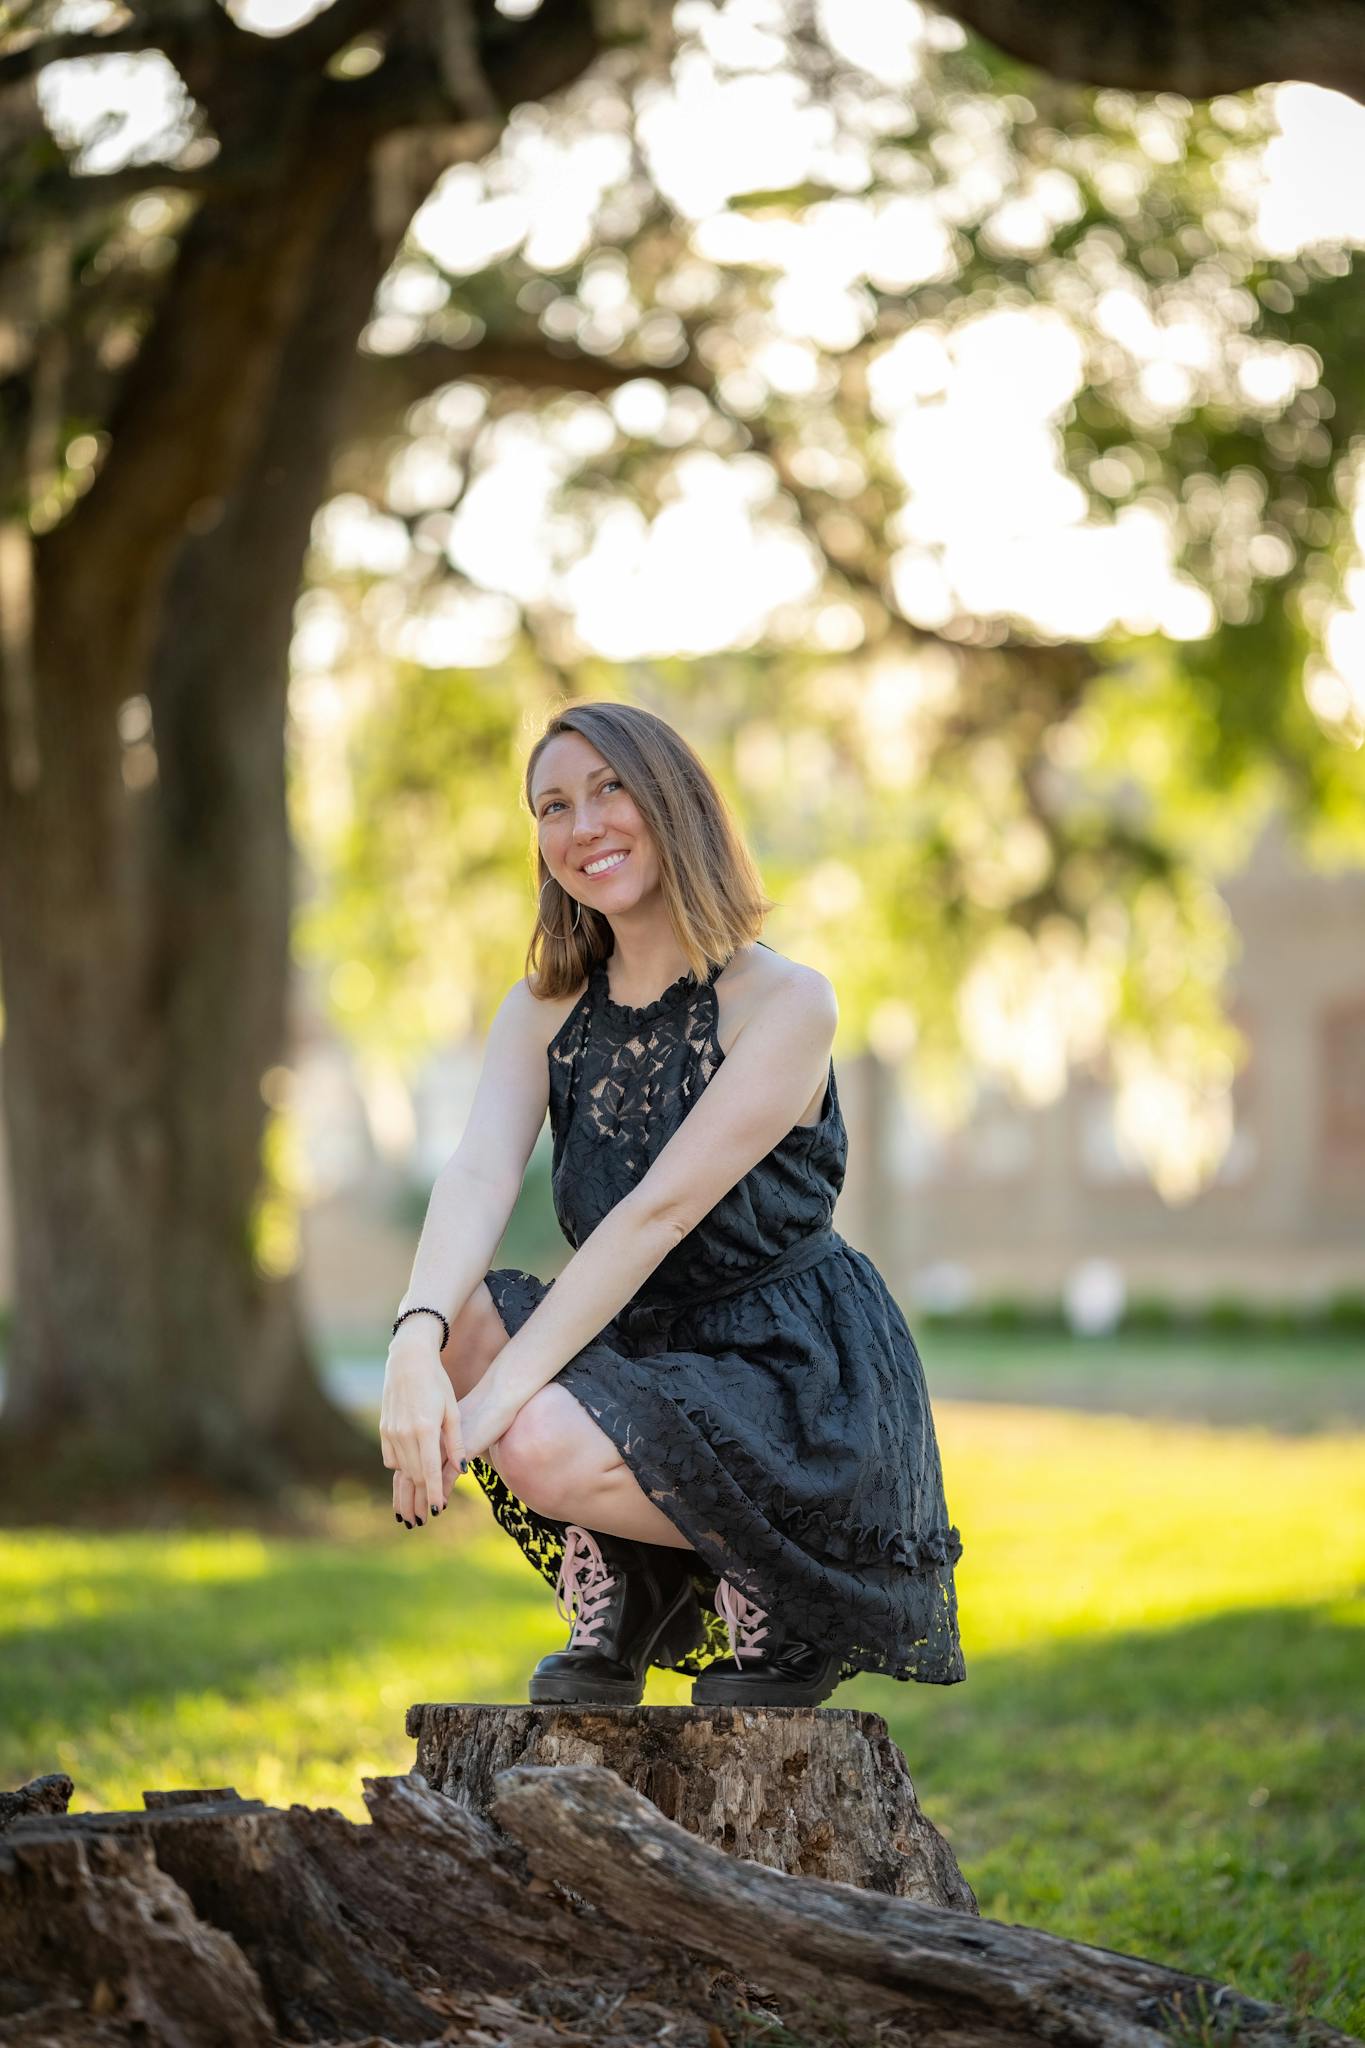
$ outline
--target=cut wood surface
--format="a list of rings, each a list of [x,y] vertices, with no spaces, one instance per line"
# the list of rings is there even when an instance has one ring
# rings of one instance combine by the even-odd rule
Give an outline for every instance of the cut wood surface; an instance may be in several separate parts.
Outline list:
[[[362,1780],[370,1824],[351,1822],[333,1809],[273,1808],[226,1788],[147,1791],[141,1811],[69,1814],[70,1780],[57,1773],[0,1797],[0,2040],[17,2048],[279,2048],[303,2042],[360,2048],[453,2042],[475,2048],[745,2048],[765,2038],[788,2048],[978,2048],[1034,2043],[1063,2048],[1157,2048],[1157,2044],[1343,2048],[1349,2038],[1330,2027],[1150,1961],[916,1900],[891,1888],[884,1863],[878,1889],[796,1873],[728,1851],[672,1818],[606,1764],[547,1753],[615,1745],[639,1767],[656,1710],[492,1707],[414,1708],[410,1717],[443,1751],[460,1797],[433,1787],[422,1773]],[[805,1710],[759,1712],[722,1709],[737,1725],[715,1729],[717,1753],[744,1734],[771,1756],[836,1756],[842,1743],[877,1750],[876,1716]],[[863,1824],[862,1792],[849,1783],[830,1808],[831,1827]],[[688,1709],[673,1734],[704,1750]],[[494,1767],[517,1747],[543,1759]],[[773,1818],[767,1836],[795,1841]],[[700,1806],[684,1788],[681,1811]]]

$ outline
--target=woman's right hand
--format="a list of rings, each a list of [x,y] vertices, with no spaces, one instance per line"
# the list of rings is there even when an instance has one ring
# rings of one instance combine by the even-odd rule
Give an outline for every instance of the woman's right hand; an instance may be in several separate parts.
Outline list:
[[[395,1515],[410,1526],[426,1522],[428,1512],[439,1512],[445,1504],[464,1457],[457,1396],[438,1354],[429,1343],[399,1343],[396,1335],[387,1358],[381,1405],[380,1432],[384,1465],[394,1471],[393,1504]]]

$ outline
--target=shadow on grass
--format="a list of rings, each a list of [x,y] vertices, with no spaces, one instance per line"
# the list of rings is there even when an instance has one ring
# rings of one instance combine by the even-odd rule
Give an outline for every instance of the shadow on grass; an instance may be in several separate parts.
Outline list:
[[[473,1515],[455,1524],[453,1542],[445,1529],[377,1535],[374,1545],[260,1541],[251,1535],[100,1538],[95,1570],[90,1546],[83,1547],[77,1571],[53,1587],[48,1616],[30,1618],[44,1596],[35,1590],[24,1603],[31,1616],[0,1624],[0,1756],[10,1770],[37,1713],[47,1722],[59,1702],[64,1735],[77,1747],[84,1730],[102,1726],[111,1708],[169,1712],[190,1693],[211,1692],[239,1699],[344,1665],[348,1692],[368,1672],[375,1687],[412,1659],[414,1649],[438,1650],[448,1671],[457,1675],[473,1647],[506,1663],[514,1699],[521,1647],[545,1632],[563,1634],[549,1586],[501,1539],[496,1543]],[[420,1555],[399,1547],[427,1542]]]

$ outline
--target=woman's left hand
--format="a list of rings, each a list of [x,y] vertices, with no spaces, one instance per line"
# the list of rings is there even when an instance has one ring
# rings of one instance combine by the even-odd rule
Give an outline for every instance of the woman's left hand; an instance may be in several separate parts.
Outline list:
[[[491,1368],[474,1389],[458,1404],[464,1456],[466,1460],[485,1453],[496,1442],[525,1404],[524,1397],[512,1394],[505,1381],[499,1382]]]

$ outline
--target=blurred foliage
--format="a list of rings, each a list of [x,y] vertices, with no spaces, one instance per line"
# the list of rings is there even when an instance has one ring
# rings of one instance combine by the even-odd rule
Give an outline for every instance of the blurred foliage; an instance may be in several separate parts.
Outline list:
[[[518,797],[524,753],[544,711],[562,698],[624,696],[679,723],[737,807],[779,906],[769,935],[836,981],[844,1037],[893,1061],[940,1121],[964,1117],[986,1072],[1035,1104],[1056,1096],[1073,1066],[1093,1064],[1117,1087],[1119,1137],[1173,1200],[1193,1194],[1214,1172],[1229,1137],[1231,1082],[1247,1048],[1223,1010],[1236,939],[1218,887],[1276,811],[1311,858],[1331,866],[1365,857],[1365,752],[1352,708],[1310,681],[1360,553],[1352,522],[1365,373],[1359,257],[1324,246],[1285,260],[1258,253],[1249,229],[1256,163],[1275,126],[1268,92],[1211,102],[1084,91],[1026,74],[943,21],[918,79],[892,93],[840,54],[825,19],[782,38],[781,73],[826,123],[825,178],[727,196],[733,231],[702,233],[651,180],[641,137],[667,79],[639,55],[585,79],[556,109],[526,110],[481,174],[484,201],[511,200],[526,182],[529,145],[567,151],[593,133],[619,145],[583,249],[559,269],[539,269],[520,245],[477,272],[444,271],[415,232],[380,299],[383,349],[471,364],[389,427],[357,440],[339,469],[350,554],[320,526],[301,614],[293,807],[320,889],[296,933],[300,955],[328,967],[338,1025],[408,1067],[440,1036],[481,1029],[522,960],[534,910],[527,880],[531,822]],[[930,628],[897,607],[897,570],[916,507],[894,460],[899,413],[885,394],[903,351],[943,351],[982,317],[1023,307],[1055,314],[1084,356],[1080,387],[1054,420],[1058,467],[1101,525],[1138,512],[1164,527],[1198,626],[1177,637],[1119,620],[1079,644],[956,604]],[[565,577],[615,506],[655,520],[677,495],[679,464],[704,455],[746,466],[756,533],[802,537],[819,559],[819,588],[774,610],[746,646],[609,663],[576,639]],[[556,575],[521,596],[465,569],[454,514],[519,434],[558,478],[546,516]],[[892,234],[801,327],[790,306],[796,237],[850,236],[894,206],[932,207],[945,241],[939,272],[920,284],[888,279]],[[453,670],[420,648],[420,624],[464,604],[490,624],[487,663]],[[675,79],[701,61],[718,16],[696,9],[671,60]],[[445,482],[415,492],[412,451],[446,454]],[[1032,219],[1036,246],[1011,247]]]
[[[302,1249],[299,1210],[310,1189],[301,1127],[283,1103],[270,1102],[262,1139],[260,1180],[247,1224],[247,1238],[251,1258],[258,1272],[277,1280],[299,1270]]]
[[[960,1121],[986,1078],[1039,1105],[1087,1066],[1115,1086],[1118,1141],[1175,1201],[1209,1182],[1231,1137],[1231,1083],[1248,1047],[1225,1013],[1236,940],[1219,889],[1273,813],[1323,867],[1365,858],[1365,699],[1339,671],[1365,603],[1357,497],[1365,374],[1360,253],[1328,242],[1270,256],[1252,232],[1265,151],[1276,131],[1272,89],[1200,102],[1062,85],[1002,56],[946,16],[905,9],[902,38],[872,54],[839,8],[793,0],[756,18],[697,0],[658,34],[615,47],[553,102],[520,104],[482,164],[455,163],[415,218],[362,343],[354,411],[299,603],[291,725],[291,810],[310,876],[295,947],[324,971],[333,1020],[365,1052],[411,1070],[436,1043],[481,1028],[522,964],[532,916],[520,766],[543,714],[562,697],[622,696],[652,706],[687,732],[736,806],[779,906],[769,936],[835,980],[843,1039],[897,1065],[931,1116]],[[78,152],[27,91],[8,108],[0,302],[0,515],[49,531],[102,470],[121,382],[154,313],[212,160],[212,122],[194,96],[200,52],[165,26],[182,80],[126,183],[72,175]],[[993,473],[971,475],[944,424],[944,391],[985,332],[1011,335],[991,398],[1004,434],[1025,421],[1054,462],[1045,494],[1099,534],[1124,524],[1170,553],[1179,580],[1171,616],[1154,617],[1143,596],[1079,634],[1046,619],[1046,593],[1013,589],[995,611],[945,566],[934,491],[962,475],[989,528]],[[651,530],[675,508],[687,476],[719,470],[742,486],[753,541],[782,566],[788,594],[688,657],[667,650],[608,660],[577,631],[576,575],[613,521]],[[496,555],[461,516],[521,488],[526,546]]]

